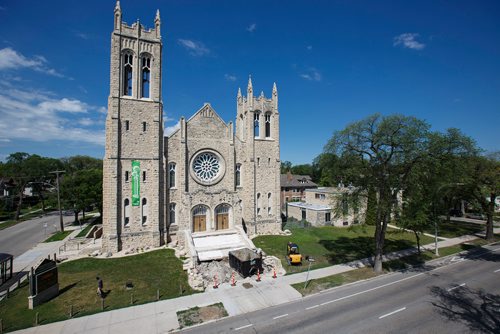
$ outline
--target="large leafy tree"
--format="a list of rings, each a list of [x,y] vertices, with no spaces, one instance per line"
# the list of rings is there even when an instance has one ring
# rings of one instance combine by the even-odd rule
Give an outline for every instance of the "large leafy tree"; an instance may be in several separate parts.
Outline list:
[[[493,227],[493,221],[495,209],[495,201],[500,192],[500,151],[487,157],[483,156],[474,157],[469,160],[469,168],[470,172],[468,181],[466,184],[466,188],[470,197],[478,203],[487,217],[486,232],[485,236],[487,240],[491,240],[494,238]]]
[[[87,207],[95,205],[102,215],[102,168],[85,168],[88,167],[92,167],[94,164],[88,164],[78,167],[84,169],[79,169],[65,175],[61,187],[61,191],[64,207],[69,210],[72,210],[75,216],[75,222],[77,222],[79,213],[81,212],[85,213]]]
[[[10,154],[7,158],[6,162],[3,166],[1,172],[3,176],[12,178],[15,182],[18,201],[14,219],[19,221],[19,219],[24,197],[24,192],[27,186],[31,185],[34,191],[39,197],[42,203],[43,210],[45,210],[44,201],[44,193],[45,185],[48,185],[50,180],[50,171],[58,168],[62,164],[56,159],[48,158],[37,155],[33,155],[23,152],[18,152]]]
[[[77,171],[91,169],[102,169],[103,164],[102,160],[88,156],[77,155],[77,156],[62,158],[61,161],[63,162],[66,173],[70,174]]]
[[[409,176],[403,192],[402,214],[399,224],[413,231],[417,238],[417,244],[419,248],[419,234],[433,225],[437,230],[439,217],[446,214],[449,220],[449,208],[464,198],[464,187],[467,176],[467,162],[469,158],[475,156],[478,150],[473,140],[463,134],[457,129],[452,128],[443,133],[435,132],[429,134],[427,154],[422,157]]]
[[[401,115],[383,116],[375,114],[363,120],[350,124],[343,130],[336,132],[325,147],[326,153],[335,154],[348,163],[343,166],[343,174],[360,191],[366,192],[370,189],[375,192],[375,245],[374,268],[375,272],[382,272],[382,259],[387,225],[396,206],[398,195],[405,187],[413,169],[425,155],[427,151],[429,125],[425,122],[415,118]]]

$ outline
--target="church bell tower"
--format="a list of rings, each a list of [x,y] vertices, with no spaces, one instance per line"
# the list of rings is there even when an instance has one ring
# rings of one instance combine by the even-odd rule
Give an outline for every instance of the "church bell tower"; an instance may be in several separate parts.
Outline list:
[[[111,38],[110,94],[108,100],[108,109],[106,121],[106,133],[105,156],[103,162],[103,251],[116,252],[123,249],[148,246],[155,247],[162,245],[165,241],[164,200],[163,138],[163,107],[161,93],[161,81],[162,45],[160,29],[161,23],[159,10],[154,19],[154,28],[147,29],[138,20],[130,25],[122,21],[122,13],[119,0],[114,8],[114,27]]]

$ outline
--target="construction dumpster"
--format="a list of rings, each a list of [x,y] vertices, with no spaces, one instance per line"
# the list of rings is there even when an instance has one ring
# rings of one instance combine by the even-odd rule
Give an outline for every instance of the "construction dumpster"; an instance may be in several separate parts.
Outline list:
[[[230,266],[238,272],[241,276],[246,277],[256,274],[259,269],[262,273],[262,253],[246,248],[241,249],[233,250],[229,252],[229,262]]]

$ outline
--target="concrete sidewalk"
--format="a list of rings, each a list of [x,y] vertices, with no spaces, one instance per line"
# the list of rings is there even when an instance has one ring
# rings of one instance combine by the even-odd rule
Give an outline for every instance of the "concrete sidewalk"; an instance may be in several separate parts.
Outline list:
[[[31,328],[14,332],[15,333],[57,334],[67,334],[90,333],[96,334],[111,333],[165,333],[179,328],[176,312],[196,306],[200,307],[222,302],[230,317],[301,299],[302,295],[289,285],[306,281],[307,272],[274,278],[267,275],[263,276],[261,282],[256,282],[254,277],[237,281],[237,285],[233,287],[229,284],[223,284],[217,289],[209,288],[203,293],[141,305],[124,308]],[[349,263],[314,270],[310,272],[309,279],[315,279],[357,269],[371,262],[369,258]],[[459,244],[478,238],[474,236],[462,236],[462,237],[444,240],[439,242],[438,247],[445,247]],[[417,253],[417,249],[409,249],[388,254],[385,257],[385,261]],[[430,250],[434,250],[434,243],[423,247]],[[242,283],[248,283],[244,287]]]

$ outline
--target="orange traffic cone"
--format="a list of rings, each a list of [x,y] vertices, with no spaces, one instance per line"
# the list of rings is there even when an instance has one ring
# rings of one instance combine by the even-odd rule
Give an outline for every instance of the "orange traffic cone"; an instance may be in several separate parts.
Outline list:
[[[260,270],[259,268],[257,271],[257,277],[256,281],[259,282],[261,281]]]
[[[275,280],[277,278],[276,269],[277,268],[273,267],[273,276],[272,276]]]

